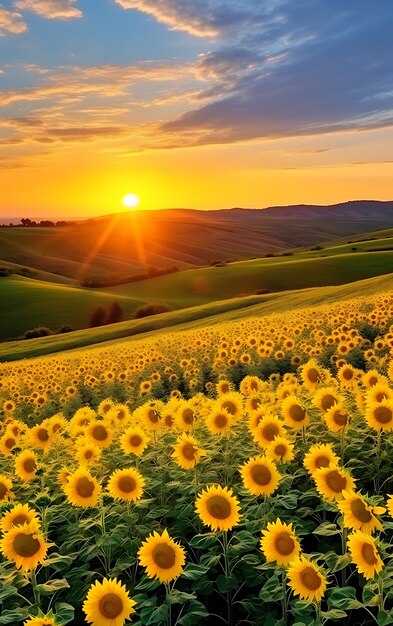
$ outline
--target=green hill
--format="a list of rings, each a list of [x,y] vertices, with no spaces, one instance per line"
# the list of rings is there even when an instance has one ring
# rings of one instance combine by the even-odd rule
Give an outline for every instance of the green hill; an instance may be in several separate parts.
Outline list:
[[[165,333],[169,327],[174,331],[221,323],[225,321],[239,319],[249,316],[262,316],[274,313],[281,313],[298,308],[312,307],[336,302],[360,296],[366,296],[393,290],[393,274],[386,275],[339,286],[314,288],[295,291],[233,299],[167,313],[139,320],[128,321],[92,329],[86,329],[63,335],[58,335],[25,341],[10,342],[0,345],[0,361],[10,361],[81,348],[90,347],[107,342],[127,340],[132,336],[148,336],[152,333]]]

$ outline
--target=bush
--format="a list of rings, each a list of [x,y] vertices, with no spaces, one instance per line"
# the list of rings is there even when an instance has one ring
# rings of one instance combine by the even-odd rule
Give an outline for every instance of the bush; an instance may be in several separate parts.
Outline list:
[[[101,307],[99,307],[95,309],[95,310],[92,314],[90,320],[90,327],[95,327],[104,325],[106,321],[106,314],[105,310]]]
[[[166,304],[146,304],[136,309],[135,314],[135,318],[137,319],[149,316],[163,313],[171,311],[171,308]]]
[[[109,310],[108,317],[106,321],[107,324],[116,323],[121,321],[123,317],[123,310],[117,301],[113,302]]]
[[[4,267],[0,267],[0,277],[6,277],[12,275],[12,271],[8,268]]]
[[[46,327],[38,327],[33,329],[32,329],[25,332],[23,336],[24,339],[29,339],[42,337],[52,335],[55,333],[50,329]]]
[[[66,324],[64,324],[57,330],[57,334],[61,334],[71,332],[75,330],[75,328],[70,325]]]

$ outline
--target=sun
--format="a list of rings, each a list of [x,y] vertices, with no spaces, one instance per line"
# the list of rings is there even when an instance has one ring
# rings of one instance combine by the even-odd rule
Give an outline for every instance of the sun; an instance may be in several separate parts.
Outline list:
[[[123,196],[122,201],[123,205],[127,208],[135,208],[139,205],[140,201],[140,199],[136,194],[130,193]]]

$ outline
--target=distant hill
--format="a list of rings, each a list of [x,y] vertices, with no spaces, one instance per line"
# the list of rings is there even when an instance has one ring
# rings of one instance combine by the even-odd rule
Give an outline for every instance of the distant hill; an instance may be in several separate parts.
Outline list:
[[[60,228],[0,228],[0,261],[16,268],[26,276],[40,278],[40,272],[50,273],[54,282],[61,282],[55,276],[66,277],[71,283],[86,278],[106,278],[141,273],[149,266],[164,268],[176,266],[180,269],[211,264],[215,261],[241,260],[295,248],[307,247],[333,240],[343,239],[367,232],[380,230],[393,226],[393,202],[354,201],[330,206],[311,206],[301,205],[260,209],[246,209],[238,208],[209,211],[185,209],[172,209],[156,211],[135,211],[103,217]]]

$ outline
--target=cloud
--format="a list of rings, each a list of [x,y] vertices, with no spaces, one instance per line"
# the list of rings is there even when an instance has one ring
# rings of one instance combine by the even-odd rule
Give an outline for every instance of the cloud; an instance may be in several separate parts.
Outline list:
[[[183,138],[189,146],[207,143],[224,143],[248,140],[319,134],[339,131],[374,128],[393,125],[393,66],[391,62],[393,51],[393,4],[388,0],[382,0],[377,4],[364,0],[332,0],[328,3],[322,0],[279,0],[270,3],[245,0],[242,7],[248,7],[248,17],[238,29],[237,35],[221,36],[216,49],[201,56],[197,69],[201,75],[215,78],[215,86],[200,94],[202,98],[208,95],[213,101],[186,112],[171,121],[162,124],[159,131],[163,136]],[[188,6],[188,2],[177,2],[177,8]],[[211,0],[210,5],[219,7],[221,3]],[[254,24],[246,30],[245,24]]]
[[[18,12],[9,10],[5,8],[0,3],[0,37],[7,33],[15,34],[19,34],[23,33],[27,31],[27,25],[24,21],[22,15]],[[1,70],[0,73],[4,73]]]
[[[158,21],[167,25],[172,29],[185,31],[193,35],[201,37],[214,37],[224,31],[244,22],[248,14],[242,7],[243,3],[239,0],[228,0],[222,1],[210,0],[115,0],[116,3],[124,9],[135,9],[153,16]]]
[[[16,8],[23,11],[24,10],[32,11],[42,17],[49,19],[65,19],[63,20],[81,18],[83,15],[82,11],[75,6],[76,0],[15,0],[14,4]]]

